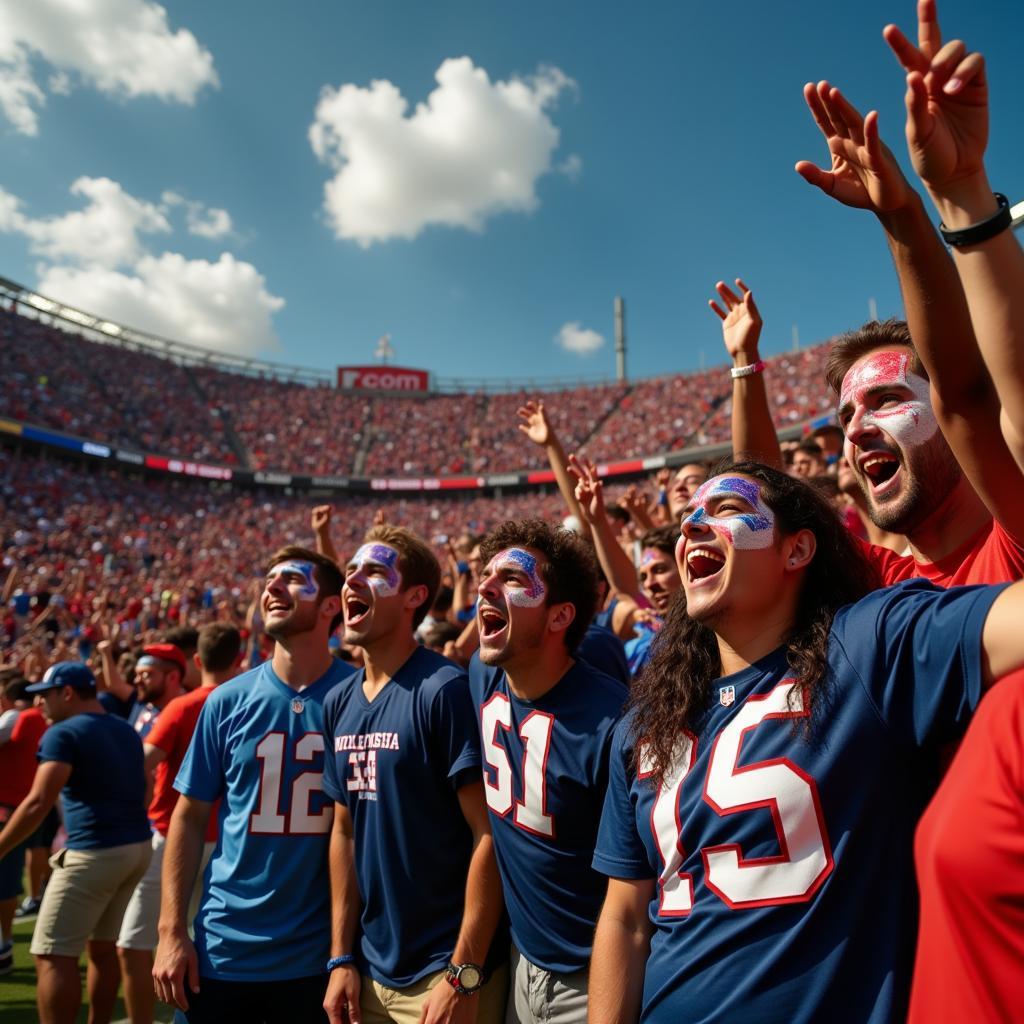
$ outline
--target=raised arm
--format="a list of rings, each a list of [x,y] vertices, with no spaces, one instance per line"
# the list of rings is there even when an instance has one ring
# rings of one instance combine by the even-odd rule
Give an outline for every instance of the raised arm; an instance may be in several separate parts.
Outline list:
[[[332,540],[330,532],[330,527],[333,508],[330,504],[314,506],[311,512],[311,525],[314,533],[316,550],[320,553],[325,555],[333,561],[339,563],[339,557]]]
[[[569,455],[569,471],[577,481],[575,493],[583,516],[590,526],[596,555],[611,589],[616,593],[625,595],[638,602],[643,600],[635,567],[612,534],[605,508],[602,483],[599,478],[594,464],[575,455]]]
[[[733,377],[732,402],[732,431],[733,455],[735,459],[752,459],[782,469],[783,462],[776,432],[769,407],[763,370],[758,347],[763,322],[751,291],[738,277],[735,283],[742,293],[742,299],[724,282],[720,281],[715,286],[724,308],[713,300],[709,300],[709,306],[722,322],[723,340],[735,370],[748,372]]]
[[[558,487],[559,492],[568,510],[580,523],[585,535],[589,535],[589,525],[581,510],[575,491],[575,482],[567,470],[568,460],[563,447],[548,418],[543,401],[526,401],[526,403],[516,412],[521,421],[517,428],[528,437],[534,444],[543,447]]]
[[[100,668],[99,681],[100,687],[122,702],[130,701],[134,693],[133,687],[121,676],[114,653],[114,642],[109,638],[110,630],[105,624],[102,628],[104,632],[104,639],[97,643],[96,650],[100,657]]]
[[[989,99],[984,58],[958,40],[943,44],[934,0],[920,0],[918,7],[918,46],[913,45],[894,24],[886,27],[884,36],[906,72],[907,141],[910,157],[947,229],[958,231],[1000,215],[1000,205],[991,188],[983,161],[989,133]],[[1024,468],[1024,254],[1005,210],[1002,214],[1003,228],[988,239],[973,244],[952,246],[953,260],[964,289],[980,352],[990,373],[1002,408],[1002,434],[1019,467]]]
[[[990,512],[1015,536],[1024,536],[1024,480],[1000,430],[998,396],[976,342],[964,293],[952,263],[914,190],[910,187],[879,134],[877,111],[862,117],[838,90],[825,81],[805,87],[805,100],[828,143],[832,159],[831,171],[802,160],[795,169],[808,181],[843,204],[873,212],[884,229],[897,270],[911,337],[930,378],[932,405],[945,438],[963,470]]]

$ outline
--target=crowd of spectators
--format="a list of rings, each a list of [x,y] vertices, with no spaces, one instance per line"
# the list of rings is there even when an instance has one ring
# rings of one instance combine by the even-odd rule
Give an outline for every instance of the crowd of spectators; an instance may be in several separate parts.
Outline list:
[[[334,388],[229,372],[211,367],[179,365],[153,354],[100,344],[10,311],[0,311],[0,415],[108,443],[199,461],[313,475],[430,476],[510,472],[544,467],[543,452],[524,442],[516,426],[516,411],[532,396],[525,393],[394,396],[355,395]],[[614,383],[565,389],[545,394],[552,423],[567,446],[599,462],[640,457],[726,440],[730,426],[729,378],[722,368],[645,380],[630,385]],[[777,426],[790,426],[830,410],[821,372],[827,349],[819,347],[770,359]]]

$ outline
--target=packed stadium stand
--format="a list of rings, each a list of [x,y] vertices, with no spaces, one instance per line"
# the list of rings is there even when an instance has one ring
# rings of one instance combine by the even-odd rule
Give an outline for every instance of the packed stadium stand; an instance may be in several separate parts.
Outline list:
[[[10,310],[0,311],[0,415],[19,422],[54,428],[100,444],[129,446],[144,452],[256,471],[369,477],[450,476],[528,471],[546,468],[544,451],[528,443],[517,429],[516,409],[535,394],[523,392],[398,396],[342,391],[332,387],[244,374],[206,365],[190,365],[147,352],[92,340]],[[599,462],[635,459],[728,440],[730,378],[722,367],[698,373],[550,391],[542,394],[550,417],[567,451],[579,450]],[[831,401],[823,380],[824,346],[769,359],[768,370],[777,426],[790,427],[830,411]]]

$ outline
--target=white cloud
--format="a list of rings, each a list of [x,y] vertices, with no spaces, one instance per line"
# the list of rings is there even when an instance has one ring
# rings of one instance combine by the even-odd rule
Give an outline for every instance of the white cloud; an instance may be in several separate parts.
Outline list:
[[[164,253],[158,257],[144,256],[129,274],[103,268],[45,267],[37,286],[40,293],[123,324],[174,339],[222,351],[249,355],[280,350],[271,320],[272,315],[284,307],[284,300],[269,293],[262,275],[252,265],[224,252],[216,262],[187,259],[178,253]]]
[[[233,226],[230,214],[224,209],[206,206],[200,202],[187,199],[171,191],[165,191],[162,196],[163,202],[169,206],[183,205],[186,210],[186,221],[188,229],[191,234],[211,240],[217,240],[231,234]]]
[[[492,82],[485,70],[464,57],[445,60],[436,72],[437,88],[408,115],[408,103],[393,83],[379,79],[366,88],[351,84],[323,88],[308,135],[315,155],[335,172],[325,187],[325,209],[337,237],[366,245],[393,238],[412,238],[432,223],[479,231],[488,217],[503,211],[531,211],[537,207],[536,181],[551,170],[551,159],[561,136],[547,113],[563,91],[576,88],[572,80],[556,67],[541,68],[535,76]]]
[[[587,355],[596,351],[604,345],[605,340],[603,336],[594,330],[585,328],[578,322],[568,322],[562,326],[555,338],[556,343],[565,350],[582,355]]]
[[[212,56],[187,29],[170,30],[166,9],[151,0],[0,0],[0,108],[19,133],[37,135],[39,108],[45,105],[46,95],[36,79],[33,62],[40,59],[53,69],[47,83],[52,93],[66,94],[77,80],[89,84],[108,94],[129,97],[148,96],[191,105],[203,86],[219,84]]]
[[[84,197],[89,201],[84,209],[45,219],[33,219],[22,215],[19,200],[5,192],[0,192],[5,197],[0,212],[0,229],[21,233],[29,239],[32,252],[51,261],[67,259],[87,265],[114,267],[129,264],[140,258],[143,252],[139,236],[144,233],[170,232],[171,226],[158,206],[137,199],[124,192],[119,184],[107,178],[81,177],[71,185],[71,194]]]
[[[166,214],[175,206],[184,205],[190,229],[194,234],[193,213],[199,225],[213,230],[231,222],[227,211],[211,209],[171,193],[164,193],[161,206],[135,198],[110,179],[79,178],[70,191],[89,200],[86,209],[44,219],[27,217],[18,198],[0,188],[0,231],[26,236],[32,251],[41,257],[37,289],[44,295],[123,324],[171,338],[227,352],[253,354],[280,349],[271,319],[286,303],[268,291],[265,280],[255,267],[224,252],[215,263],[173,252],[151,253],[144,244],[143,236],[173,230]]]

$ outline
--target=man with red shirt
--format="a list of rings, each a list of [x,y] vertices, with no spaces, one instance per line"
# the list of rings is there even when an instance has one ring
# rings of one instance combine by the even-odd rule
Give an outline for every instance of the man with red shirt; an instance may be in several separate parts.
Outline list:
[[[117,944],[124,982],[125,1004],[133,1024],[150,1024],[154,1019],[155,995],[152,977],[153,955],[157,942],[163,851],[172,813],[179,796],[172,783],[188,749],[203,703],[216,686],[238,674],[242,638],[237,628],[227,623],[217,622],[205,626],[199,634],[197,652],[194,657],[200,674],[199,687],[168,702],[150,727],[144,742],[146,772],[154,776],[153,792],[148,812],[153,830],[153,857],[148,871],[137,887],[126,911]],[[207,825],[204,865],[216,842],[218,815],[213,813]]]
[[[46,728],[46,722],[39,710],[26,706],[25,688],[28,683],[17,672],[0,681],[0,831],[16,807],[25,799],[31,788],[37,765],[36,756],[39,740]],[[25,860],[25,845],[21,844],[0,860],[0,974],[5,974],[14,968],[11,938],[13,920],[22,886],[22,877]]]

